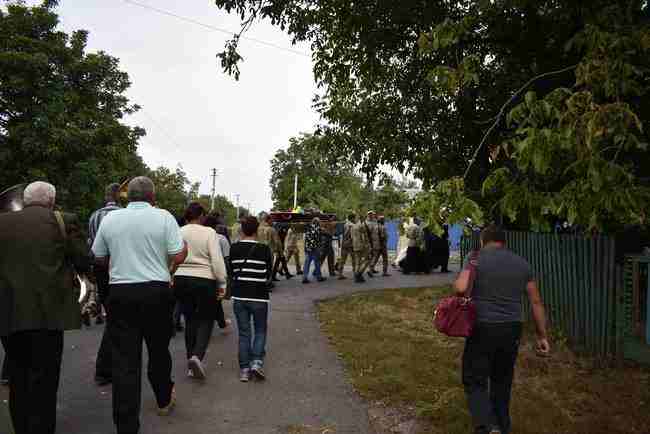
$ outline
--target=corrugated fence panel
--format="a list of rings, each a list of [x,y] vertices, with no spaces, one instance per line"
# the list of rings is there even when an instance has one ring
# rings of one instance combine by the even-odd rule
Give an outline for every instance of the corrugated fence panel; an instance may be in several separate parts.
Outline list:
[[[587,237],[514,231],[509,231],[506,235],[508,246],[511,250],[528,260],[536,277],[552,326],[561,330],[576,347],[596,355],[612,355],[620,351],[618,328],[617,289],[621,275],[615,263],[615,245],[614,240],[603,236]],[[475,232],[461,239],[461,257],[466,260],[468,253],[479,247],[479,233]],[[527,300],[523,307],[527,319],[531,319],[529,304]]]

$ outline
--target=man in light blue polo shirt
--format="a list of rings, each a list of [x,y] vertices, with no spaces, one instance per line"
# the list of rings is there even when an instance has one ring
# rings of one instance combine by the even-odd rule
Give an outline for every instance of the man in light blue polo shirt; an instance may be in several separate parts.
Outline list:
[[[174,300],[170,286],[171,276],[187,256],[187,248],[182,238],[177,222],[169,212],[152,207],[155,202],[155,189],[152,181],[145,177],[136,177],[128,185],[128,196],[130,203],[126,209],[116,210],[107,215],[101,223],[92,248],[98,263],[109,266],[110,282],[110,297],[108,301],[108,332],[112,348],[113,416],[118,434],[137,434],[140,426],[142,343],[146,342],[148,350],[148,377],[156,397],[160,415],[167,415],[175,405],[174,383],[171,379],[172,364],[169,345],[172,334],[172,319]]]

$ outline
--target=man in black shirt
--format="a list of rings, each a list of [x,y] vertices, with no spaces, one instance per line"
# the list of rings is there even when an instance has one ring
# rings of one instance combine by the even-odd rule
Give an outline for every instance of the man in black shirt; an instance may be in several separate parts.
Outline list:
[[[229,262],[232,273],[232,297],[234,314],[238,323],[239,339],[239,352],[240,378],[241,382],[248,382],[252,375],[259,380],[265,380],[263,367],[266,351],[266,343],[270,281],[272,277],[272,254],[269,247],[257,241],[257,231],[260,224],[255,217],[248,217],[241,222],[242,235],[240,241],[231,246]],[[253,322],[253,331],[251,327],[251,318]]]

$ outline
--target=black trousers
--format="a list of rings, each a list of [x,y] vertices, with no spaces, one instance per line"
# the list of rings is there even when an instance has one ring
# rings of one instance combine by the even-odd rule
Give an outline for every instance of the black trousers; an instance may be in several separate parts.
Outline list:
[[[502,434],[509,434],[511,430],[511,423],[509,408],[514,371],[522,330],[522,324],[518,322],[512,323],[478,323],[472,336],[467,339],[463,356],[463,367],[462,378],[469,409],[472,416],[474,426],[477,433],[489,433],[492,428],[499,428]]]
[[[112,375],[111,360],[111,348],[108,330],[108,327],[105,327],[103,332],[101,341],[96,360],[95,378],[101,378],[110,379]],[[94,271],[95,277],[97,284],[99,304],[105,308],[108,311],[107,301],[109,296],[109,275],[108,270],[96,267]]]
[[[334,276],[336,273],[336,264],[334,250],[331,246],[323,250],[320,258],[321,262],[322,267],[327,259],[328,272],[330,276]]]
[[[9,380],[9,365],[7,353],[8,349],[8,337],[0,337],[5,355],[2,365],[1,377],[0,378],[3,380]]]
[[[276,278],[277,274],[279,270],[283,272],[286,277],[290,274],[288,268],[288,266],[286,258],[283,253],[277,253],[275,256],[275,261],[273,269],[273,278]]]
[[[155,395],[159,409],[165,407],[170,403],[174,383],[171,379],[172,361],[169,349],[172,332],[172,316],[175,301],[168,282],[148,282],[139,284],[119,284],[110,286],[110,296],[108,302],[108,331],[112,352],[113,417],[118,434],[137,434],[140,427],[139,416],[141,406],[142,344],[144,340],[148,351],[148,378]]]
[[[223,329],[227,327],[226,319],[225,318],[225,314],[221,300],[217,300],[216,307],[216,320],[219,327],[219,328]]]
[[[16,434],[54,434],[56,430],[56,407],[63,348],[63,332],[48,330],[31,330],[13,333],[7,338],[9,359],[10,389],[9,406],[14,428]]]
[[[175,276],[174,294],[180,305],[181,311],[185,318],[185,339],[187,360],[196,355],[201,361],[205,357],[214,325],[217,309],[216,305],[217,297],[217,284],[215,280],[183,276]]]

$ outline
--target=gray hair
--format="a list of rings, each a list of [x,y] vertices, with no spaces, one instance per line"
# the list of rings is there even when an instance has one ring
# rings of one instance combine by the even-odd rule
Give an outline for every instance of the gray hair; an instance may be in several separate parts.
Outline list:
[[[155,187],[152,180],[149,178],[144,176],[140,176],[131,180],[128,185],[128,200],[131,202],[148,202],[152,201],[155,191]]]
[[[320,224],[321,221],[319,217],[314,217],[312,220],[312,224]]]
[[[47,207],[54,207],[56,196],[56,188],[51,184],[42,181],[38,181],[30,184],[26,187],[23,193],[23,198],[25,206],[31,205],[35,205]]]

